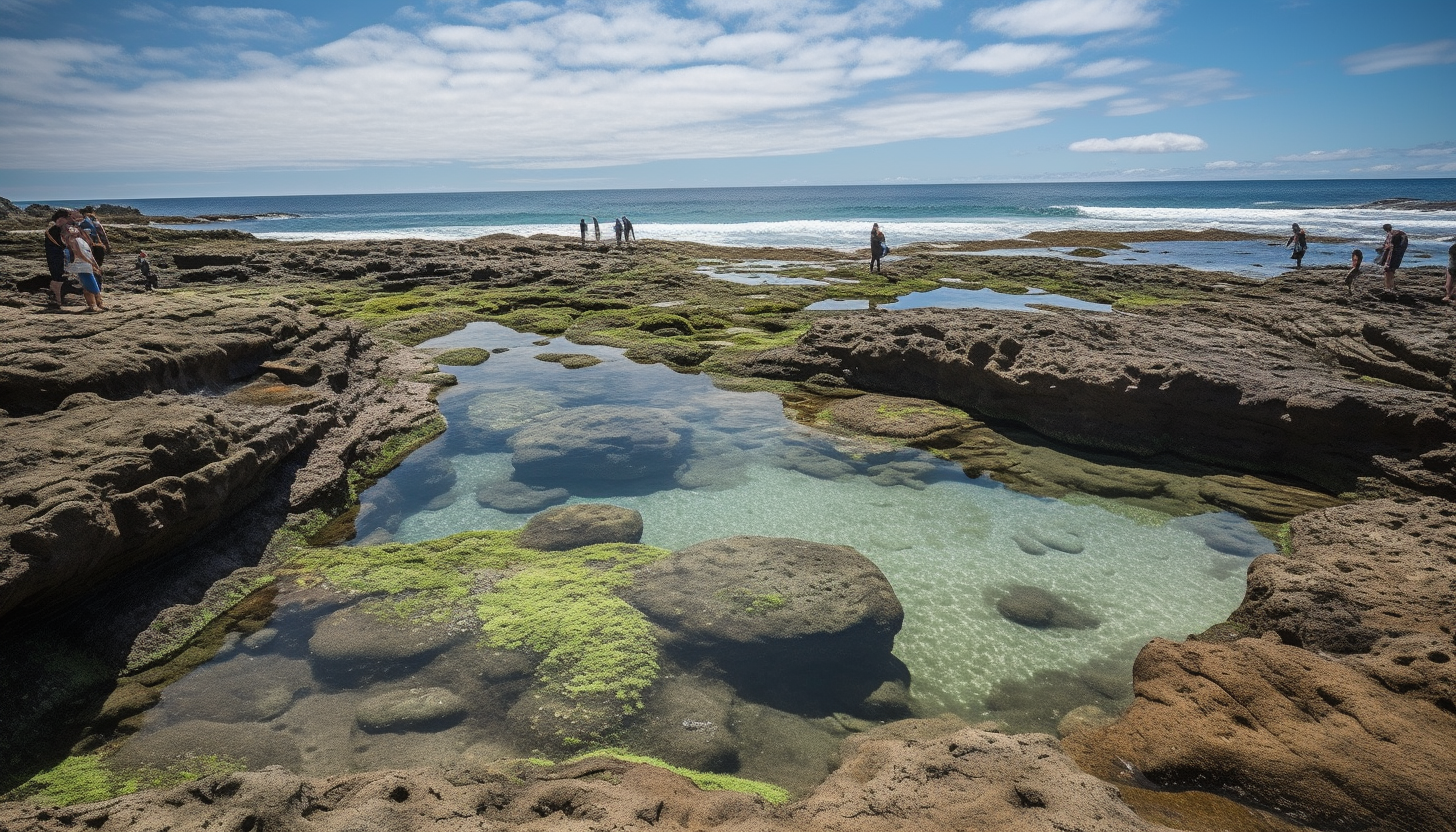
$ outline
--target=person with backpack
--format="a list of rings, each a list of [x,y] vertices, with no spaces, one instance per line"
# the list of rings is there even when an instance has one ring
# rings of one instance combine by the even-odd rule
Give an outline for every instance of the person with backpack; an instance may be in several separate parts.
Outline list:
[[[1403,230],[1393,229],[1391,224],[1387,223],[1382,226],[1386,233],[1385,242],[1381,249],[1382,253],[1381,261],[1384,271],[1385,290],[1392,292],[1395,290],[1395,273],[1401,263],[1404,254],[1409,244],[1409,237]]]
[[[882,273],[881,257],[888,250],[885,244],[886,237],[878,223],[873,223],[870,235],[870,251],[871,255],[870,270],[874,272],[878,271]]]
[[[1308,245],[1306,232],[1296,223],[1291,226],[1293,232],[1286,242],[1285,247],[1292,247],[1291,259],[1295,260],[1297,270],[1302,268],[1302,260],[1307,251]]]
[[[87,235],[97,266],[103,266],[106,256],[109,252],[109,242],[104,228],[93,211],[88,208],[78,212],[73,212],[73,219]]]

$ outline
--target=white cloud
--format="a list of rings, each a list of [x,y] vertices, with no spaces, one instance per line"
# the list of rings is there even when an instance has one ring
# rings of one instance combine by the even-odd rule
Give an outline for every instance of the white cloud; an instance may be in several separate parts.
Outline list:
[[[1074,36],[1129,29],[1145,28],[1155,24],[1160,14],[1155,0],[1032,0],[1017,5],[979,10],[972,15],[972,22],[979,27],[996,31],[1015,37],[1058,36]]]
[[[1443,142],[1409,149],[1404,151],[1404,155],[1414,157],[1427,157],[1442,156],[1456,154],[1456,142]]]
[[[1365,167],[1354,167],[1350,168],[1350,172],[1354,173],[1373,172],[1388,172],[1401,169],[1398,165],[1392,164],[1382,164]]]
[[[1306,153],[1285,155],[1275,157],[1275,161],[1282,162],[1317,162],[1324,163],[1335,161],[1369,158],[1376,152],[1370,148],[1361,149],[1344,149],[1332,151],[1314,150]]]
[[[8,15],[18,15],[35,10],[54,1],[55,0],[0,0],[0,14]]]
[[[1229,160],[1221,160],[1204,164],[1204,168],[1210,170],[1234,170],[1244,168],[1251,167],[1250,163],[1245,163]]]
[[[563,168],[677,159],[798,154],[911,139],[974,136],[1046,123],[1061,112],[1125,94],[1122,87],[1080,84],[1037,85],[977,93],[904,94],[871,85],[946,66],[964,55],[964,45],[949,40],[825,34],[801,28],[760,29],[669,15],[659,7],[619,6],[595,14],[575,5],[547,16],[495,26],[426,24],[417,31],[375,25],[305,52],[284,56],[252,51],[236,58],[232,76],[151,78],[123,87],[102,81],[75,84],[98,58],[114,73],[137,63],[135,57],[76,41],[0,41],[0,49],[26,71],[0,74],[0,157],[8,167],[51,168],[193,169],[282,168],[455,162],[492,167]],[[81,158],[36,137],[80,134],[83,130],[108,135],[107,153]],[[69,107],[50,107],[57,84],[82,90]],[[905,4],[884,0],[880,8],[903,8]]]
[[[982,47],[959,58],[948,67],[953,70],[965,70],[1005,75],[1032,70],[1067,60],[1075,54],[1074,50],[1055,43],[1035,44],[998,43]]]
[[[1099,138],[1088,139],[1072,143],[1068,149],[1077,152],[1110,152],[1155,153],[1200,151],[1207,149],[1207,143],[1202,139],[1194,135],[1166,132],[1124,137],[1115,139]]]
[[[1343,60],[1347,74],[1357,75],[1373,74],[1419,66],[1446,64],[1456,62],[1456,39],[1443,39],[1420,44],[1395,44],[1349,56]]]
[[[1127,116],[1144,114],[1172,107],[1198,106],[1220,100],[1230,100],[1247,97],[1246,93],[1240,91],[1235,87],[1236,73],[1222,68],[1205,68],[1170,75],[1147,78],[1142,82],[1141,95],[1110,102],[1107,112],[1108,116]]]
[[[1068,77],[1075,78],[1104,78],[1135,71],[1143,69],[1150,65],[1149,61],[1138,59],[1110,58],[1084,65],[1073,70]]]
[[[1449,163],[1420,165],[1416,169],[1421,171],[1448,172],[1456,171],[1456,162]]]

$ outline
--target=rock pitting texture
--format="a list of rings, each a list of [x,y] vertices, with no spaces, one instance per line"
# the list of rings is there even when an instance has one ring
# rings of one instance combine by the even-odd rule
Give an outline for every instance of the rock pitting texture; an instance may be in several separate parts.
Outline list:
[[[1322,829],[1435,831],[1456,829],[1456,769],[1451,763],[1456,741],[1456,661],[1456,505],[1427,498],[1418,502],[1374,501],[1325,510],[1294,520],[1292,555],[1264,555],[1252,562],[1247,599],[1230,618],[1258,637],[1221,643],[1153,641],[1139,656],[1134,669],[1135,702],[1119,722],[1104,730],[1081,732],[1065,740],[1069,749],[1092,770],[1111,775],[1124,760],[1164,785],[1222,790],[1286,812]]]
[[[687,780],[663,769],[602,758],[546,768],[527,766],[507,773],[488,770],[396,771],[307,778],[277,768],[208,778],[167,791],[140,793],[94,804],[42,810],[22,804],[0,805],[0,827],[16,832],[86,828],[114,828],[148,832],[182,828],[296,830],[541,830],[556,832],[669,829],[732,832],[950,832],[1152,832],[1165,828],[1142,821],[1118,800],[1115,789],[1077,770],[1049,736],[1002,736],[919,721],[865,733],[846,742],[846,764],[806,800],[777,809],[743,793],[699,790]]]
[[[1293,300],[1288,307],[1231,303],[1227,308],[1185,307],[1131,316],[1071,312],[1031,313],[973,310],[904,310],[820,319],[797,345],[769,351],[739,368],[747,374],[801,380],[826,372],[862,389],[945,402],[977,414],[1020,422],[1047,436],[1074,444],[1145,455],[1167,452],[1234,467],[1295,476],[1336,492],[1351,490],[1357,477],[1377,475],[1422,492],[1456,497],[1451,475],[1456,422],[1450,396],[1450,349],[1445,329],[1423,334],[1362,321],[1355,312],[1332,314],[1323,306],[1301,321]],[[1338,364],[1378,380],[1349,379]]]
[[[426,385],[408,382],[386,389],[373,378],[390,371],[408,374],[431,366],[421,360],[386,356],[352,326],[330,323],[288,307],[198,296],[130,297],[103,315],[27,314],[0,306],[0,322],[6,327],[0,373],[0,423],[6,440],[0,447],[0,617],[21,607],[45,607],[77,595],[110,576],[171,551],[210,524],[234,514],[263,491],[267,477],[297,452],[315,457],[290,483],[292,511],[336,503],[345,495],[347,465],[377,449],[388,435],[417,426],[435,414]],[[306,388],[267,374],[250,386],[230,391],[230,387],[275,359],[315,381]]]

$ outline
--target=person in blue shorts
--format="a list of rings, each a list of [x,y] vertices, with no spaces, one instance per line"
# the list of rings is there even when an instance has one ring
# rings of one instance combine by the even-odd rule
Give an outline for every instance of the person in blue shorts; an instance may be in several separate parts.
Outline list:
[[[93,252],[86,232],[76,225],[69,225],[66,231],[66,242],[72,256],[68,271],[76,275],[82,286],[88,312],[104,311],[106,308],[102,300],[99,278],[100,267]]]

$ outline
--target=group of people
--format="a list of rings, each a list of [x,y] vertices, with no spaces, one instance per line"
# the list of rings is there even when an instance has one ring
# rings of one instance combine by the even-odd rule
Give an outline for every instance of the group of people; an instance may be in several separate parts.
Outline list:
[[[617,246],[619,247],[625,242],[630,244],[636,241],[635,231],[631,222],[625,215],[615,219],[613,224]],[[590,221],[590,226],[594,235],[595,242],[601,243],[601,228],[597,218],[593,216]],[[584,247],[587,243],[588,223],[587,219],[582,218],[579,223],[581,243]]]
[[[1385,290],[1391,292],[1395,291],[1395,277],[1410,242],[1408,234],[1386,222],[1382,227],[1386,238],[1376,250],[1377,258],[1374,263],[1382,268]],[[1291,226],[1293,232],[1284,245],[1292,249],[1291,258],[1295,260],[1297,269],[1302,268],[1302,260],[1308,249],[1307,233],[1296,223]],[[1456,301],[1456,243],[1448,251],[1448,260],[1444,290],[1442,300],[1446,302]],[[1351,252],[1351,267],[1345,278],[1346,289],[1352,292],[1354,283],[1361,273],[1365,254],[1360,248]]]
[[[47,303],[56,310],[63,306],[68,276],[74,276],[79,283],[88,314],[106,310],[101,284],[104,264],[112,249],[105,228],[93,212],[61,207],[54,212],[44,236],[45,253],[51,280]],[[158,288],[147,253],[140,251],[135,265],[141,273],[148,291]]]

